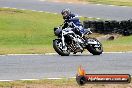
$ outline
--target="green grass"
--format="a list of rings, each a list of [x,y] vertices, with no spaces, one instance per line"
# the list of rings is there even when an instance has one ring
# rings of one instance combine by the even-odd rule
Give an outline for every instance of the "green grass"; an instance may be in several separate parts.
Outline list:
[[[37,86],[42,85],[46,87],[47,85],[51,85],[52,87],[55,86],[62,86],[66,85],[64,86],[73,85],[77,85],[76,80],[75,79],[71,79],[63,78],[64,79],[54,80],[50,80],[46,79],[40,80],[29,81],[31,80],[23,81],[18,81],[4,82],[0,82],[0,88],[2,87],[6,88],[7,87],[12,88],[17,87],[18,88],[18,86],[22,86],[21,87],[23,86],[34,85],[39,85]]]
[[[0,8],[0,54],[35,54],[35,53],[39,54],[44,53],[55,52],[52,46],[52,40],[56,38],[53,33],[53,28],[63,23],[63,19],[62,19],[61,15],[57,14],[57,15],[49,13],[41,12],[35,12],[26,10],[26,11],[12,9],[8,9]],[[132,49],[132,44],[131,42],[132,38],[131,36],[129,37],[124,37],[118,40],[116,40],[109,42],[103,42],[104,47],[104,51],[123,51],[124,48],[124,51],[131,51]],[[90,19],[82,16],[81,20],[88,20]],[[97,20],[94,18],[89,20],[93,20]],[[111,46],[111,48],[110,49],[107,45]],[[119,48],[123,47],[122,50]],[[126,39],[127,41],[127,42],[125,41]]]
[[[14,9],[10,9],[0,8],[0,54],[8,54],[17,53],[15,54],[24,53],[43,53],[54,52],[53,48],[52,47],[52,40],[56,38],[55,37],[53,33],[53,28],[63,23],[63,21],[62,16],[57,14],[57,15],[49,13],[41,12],[36,12],[25,10],[27,11],[18,10]],[[81,20],[87,19],[89,18],[81,18]]]
[[[126,36],[119,38],[112,41],[105,41],[103,42],[104,50],[107,51],[124,51],[122,52],[128,51],[132,51],[132,36]]]
[[[47,48],[47,51],[50,46],[51,48],[52,41],[55,37],[53,33],[53,28],[58,25],[62,23],[63,21],[61,15],[56,15],[49,13],[44,13],[28,11],[15,10],[11,9],[2,9],[1,7],[0,12],[0,53],[7,53],[3,51],[5,50],[3,49],[12,49],[16,50],[14,53],[16,52],[16,53],[25,53],[23,51],[19,52],[21,51],[15,52],[18,50],[16,49],[28,49]],[[33,53],[36,51],[34,50],[32,53]],[[10,50],[9,53],[12,53]],[[28,53],[28,52],[29,51],[25,52]],[[41,52],[40,50],[39,54]],[[45,50],[44,52],[46,52]],[[31,53],[30,51],[29,53]]]
[[[99,3],[100,4],[105,4],[112,5],[125,6],[132,6],[132,0],[83,0],[86,1],[97,4]]]

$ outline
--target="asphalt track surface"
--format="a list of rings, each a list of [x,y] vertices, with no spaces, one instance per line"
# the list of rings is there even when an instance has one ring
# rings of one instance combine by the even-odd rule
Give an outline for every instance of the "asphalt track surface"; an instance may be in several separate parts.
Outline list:
[[[123,20],[132,19],[132,7],[128,7],[112,6],[103,5],[87,4],[73,4],[69,3],[69,4],[64,3],[50,2],[42,0],[41,1],[39,0],[0,0],[0,7],[8,7],[22,9],[27,9],[31,10],[44,11],[56,13],[60,13],[62,9],[66,8],[70,8],[72,12],[73,12],[81,16],[90,17],[102,18],[114,20]]]
[[[103,73],[103,74],[110,73],[123,73],[132,74],[132,53],[103,53],[103,54],[98,56],[94,56],[90,54],[83,54],[66,56],[52,55],[16,55],[0,56],[0,80],[10,80],[29,79],[39,79],[50,78],[67,77],[67,78],[76,76],[77,70],[80,65],[85,69],[87,73],[98,73],[96,74]]]

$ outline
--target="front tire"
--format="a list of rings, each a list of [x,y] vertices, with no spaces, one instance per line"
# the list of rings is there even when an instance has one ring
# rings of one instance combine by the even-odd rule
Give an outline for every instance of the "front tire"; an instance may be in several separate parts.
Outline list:
[[[70,52],[68,49],[65,51],[63,51],[61,47],[62,41],[58,39],[54,40],[53,41],[53,47],[54,49],[59,55],[64,56],[69,56]]]
[[[95,38],[91,38],[94,39],[97,43],[98,41],[98,43],[100,47],[95,47],[95,44],[88,44],[86,48],[87,48],[88,51],[94,55],[98,55],[102,54],[103,50],[102,44],[96,39]]]

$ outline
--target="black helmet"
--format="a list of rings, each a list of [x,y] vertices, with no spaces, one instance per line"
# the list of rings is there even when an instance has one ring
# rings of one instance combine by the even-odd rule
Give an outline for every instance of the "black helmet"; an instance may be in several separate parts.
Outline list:
[[[70,9],[63,9],[61,13],[63,16],[64,17],[68,17],[71,12],[70,13]]]

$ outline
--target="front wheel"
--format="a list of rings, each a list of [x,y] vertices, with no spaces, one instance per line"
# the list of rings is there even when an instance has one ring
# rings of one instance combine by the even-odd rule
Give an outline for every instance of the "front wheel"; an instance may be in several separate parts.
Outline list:
[[[103,50],[102,44],[96,39],[94,38],[90,38],[98,44],[88,44],[86,48],[87,48],[88,51],[94,55],[98,55],[102,54]]]
[[[70,52],[70,51],[67,47],[67,50],[62,50],[62,41],[59,39],[55,39],[57,40],[53,40],[53,47],[56,52],[60,55],[63,56],[69,56]]]

